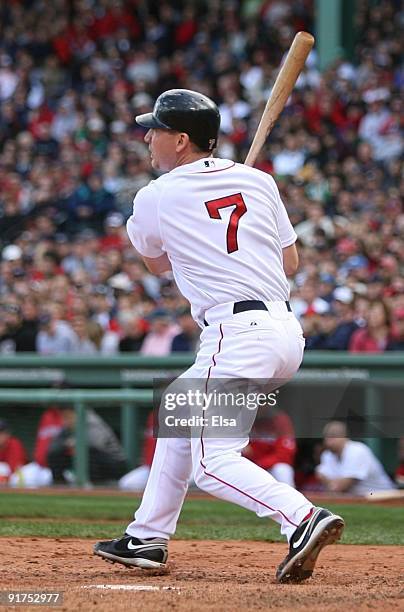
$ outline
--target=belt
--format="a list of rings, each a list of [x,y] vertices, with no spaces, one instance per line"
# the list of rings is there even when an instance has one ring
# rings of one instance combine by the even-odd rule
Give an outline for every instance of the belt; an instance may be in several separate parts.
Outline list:
[[[269,310],[265,302],[258,300],[244,300],[246,301],[241,301],[233,303],[233,314],[236,314],[247,311],[251,311],[262,310],[267,311]],[[292,312],[292,309],[290,305],[289,301],[285,301],[284,304],[288,312]],[[209,323],[204,318],[204,325],[209,327]]]

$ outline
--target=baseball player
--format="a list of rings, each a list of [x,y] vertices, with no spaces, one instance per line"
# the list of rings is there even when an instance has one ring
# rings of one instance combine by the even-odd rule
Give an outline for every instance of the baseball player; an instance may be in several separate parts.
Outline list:
[[[202,329],[199,350],[194,364],[182,377],[205,381],[207,386],[216,379],[290,379],[298,369],[303,358],[304,342],[302,330],[289,305],[289,289],[286,275],[294,274],[298,265],[296,236],[274,180],[263,172],[226,159],[213,158],[212,153],[217,144],[220,121],[219,110],[212,100],[194,91],[178,89],[167,91],[158,97],[152,112],[136,117],[137,123],[147,129],[145,140],[149,147],[153,169],[166,172],[138,192],[134,201],[134,211],[127,224],[128,236],[150,271],[156,275],[171,270],[180,290],[191,304],[192,314]],[[276,521],[289,543],[289,552],[277,569],[278,582],[300,582],[310,577],[321,549],[339,539],[344,527],[343,519],[327,510],[315,507],[297,490],[276,480],[266,471],[242,456],[241,451],[248,443],[248,437],[208,437],[202,425],[199,436],[158,438],[151,471],[141,504],[122,538],[95,544],[94,553],[109,561],[142,568],[157,568],[167,563],[169,538],[174,534],[191,474],[201,490],[255,512],[260,517],[269,517]]]

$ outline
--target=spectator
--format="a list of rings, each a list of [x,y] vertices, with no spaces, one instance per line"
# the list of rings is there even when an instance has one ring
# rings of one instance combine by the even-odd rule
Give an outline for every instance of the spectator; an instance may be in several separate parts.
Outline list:
[[[5,420],[1,419],[0,422],[0,482],[7,483],[10,475],[27,462],[27,454],[21,441],[11,434],[9,425]]]
[[[351,289],[343,287],[339,287],[334,290],[333,297],[334,299],[333,306],[337,319],[338,323],[333,332],[328,338],[326,345],[327,350],[348,350],[350,340],[354,332],[359,328],[359,324],[355,319],[353,304],[354,295]]]
[[[89,465],[90,481],[95,482],[106,481],[120,478],[127,470],[126,460],[121,446],[113,431],[97,413],[87,408],[86,415],[87,438],[89,447]],[[75,452],[75,441],[74,437],[75,423],[75,410],[65,405],[62,410],[63,427],[59,434],[51,441],[47,457],[48,463],[53,475],[54,482],[64,483],[74,481],[73,464],[73,459]]]
[[[34,488],[50,486],[53,482],[52,473],[48,466],[47,459],[47,455],[51,442],[60,432],[62,428],[62,411],[56,406],[48,408],[42,415],[39,424],[37,432],[33,456],[34,460],[18,468],[10,477],[10,486],[15,487]]]
[[[123,326],[123,335],[119,342],[119,352],[138,352],[142,347],[145,337],[145,320],[135,316],[130,318]]]
[[[51,441],[59,434],[63,426],[63,421],[61,408],[58,406],[50,406],[42,415],[38,427],[33,456],[36,463],[43,467],[48,467],[47,456]]]
[[[17,336],[21,326],[21,310],[18,304],[12,303],[3,305],[2,310],[2,316],[3,320],[0,324],[0,353],[7,354],[14,353],[16,350],[17,340]]]
[[[90,337],[91,331],[85,316],[77,315],[72,319],[72,329],[75,335],[72,346],[72,352],[76,354],[89,355],[93,355],[97,353],[97,346]]]
[[[383,352],[387,347],[390,340],[390,313],[385,303],[379,299],[370,304],[367,325],[364,329],[359,329],[353,333],[349,345],[349,352],[367,352],[365,353]]]
[[[12,68],[12,60],[9,55],[3,54],[0,59],[0,101],[2,101],[10,99],[14,93],[17,87],[19,80],[19,78],[15,71]]]
[[[307,317],[304,317],[303,325],[306,341],[306,350],[325,350],[329,349],[329,344],[334,343],[334,338],[337,338],[338,321],[335,310],[330,309],[318,315],[311,315],[311,325],[307,326]]]
[[[334,291],[332,305],[329,310],[315,317],[312,317],[312,324],[308,327],[306,316],[304,319],[304,323],[306,330],[306,349],[311,350],[315,349],[320,350],[347,350],[349,345],[350,339],[353,334],[360,326],[355,319],[353,305],[353,293],[348,287],[337,287]]]
[[[334,238],[336,230],[336,221],[345,226],[346,221],[342,219],[333,219],[333,220],[326,215],[324,215],[324,211],[320,204],[313,202],[309,207],[307,211],[307,219],[296,226],[296,232],[300,241],[306,246],[316,246],[319,235],[323,236],[326,241]]]
[[[37,130],[37,136],[34,151],[35,155],[46,157],[50,159],[53,159],[57,157],[59,148],[59,145],[56,139],[52,137],[51,130],[51,123],[45,122],[38,123]]]
[[[44,313],[40,318],[39,322],[40,326],[40,330],[37,336],[36,345],[38,353],[45,355],[64,354],[73,352],[75,347],[76,337],[70,325],[64,321],[57,318],[57,314]]]
[[[149,318],[150,322],[150,329],[145,338],[142,344],[140,351],[141,354],[147,356],[164,356],[169,355],[173,339],[178,334],[178,327],[174,324],[172,322],[169,312],[164,309],[156,309],[151,314]]]
[[[274,172],[278,175],[296,175],[303,166],[304,165],[305,157],[303,150],[299,149],[296,136],[289,134],[286,138],[284,148],[279,148],[279,151],[273,157]]]
[[[36,340],[39,329],[38,308],[35,301],[24,301],[21,306],[22,321],[15,338],[16,344],[16,352],[35,352],[36,348]]]
[[[317,467],[316,472],[326,490],[336,493],[346,493],[365,496],[377,491],[394,489],[394,484],[385,472],[382,465],[369,448],[364,443],[352,441],[348,437],[346,424],[336,421],[331,421],[324,427],[324,445],[326,450],[322,452],[320,463]]]
[[[385,350],[404,351],[404,307],[396,309],[393,313],[393,325],[392,334],[390,339]]]
[[[105,219],[105,233],[100,242],[100,248],[105,251],[112,249],[116,249],[120,251],[123,249],[125,242],[123,231],[125,231],[123,216],[120,213],[116,212],[108,215]]]
[[[176,311],[176,319],[181,331],[176,335],[173,338],[171,346],[171,352],[195,352],[197,349],[197,344],[199,340],[199,329],[193,318],[189,307],[185,307]]]
[[[113,194],[109,193],[102,185],[102,181],[100,175],[94,173],[89,176],[87,183],[82,183],[70,197],[67,206],[69,217],[69,227],[74,228],[76,232],[88,228],[92,229],[98,232],[102,230],[104,221],[108,214],[113,212],[115,208],[115,203]]]
[[[372,145],[375,160],[385,160],[391,157],[396,157],[400,155],[402,150],[402,141],[399,134],[398,127],[395,123],[395,118],[387,109],[383,104],[390,96],[389,92],[387,88],[379,88],[365,92],[364,99],[368,106],[368,111],[362,119],[359,128],[359,136]]]
[[[323,298],[317,296],[316,286],[314,282],[308,280],[300,289],[298,293],[297,290],[292,298],[291,302],[293,310],[296,314],[296,316],[300,317],[304,314],[304,317],[309,317],[314,314],[322,314],[329,311],[330,307],[328,302]]]

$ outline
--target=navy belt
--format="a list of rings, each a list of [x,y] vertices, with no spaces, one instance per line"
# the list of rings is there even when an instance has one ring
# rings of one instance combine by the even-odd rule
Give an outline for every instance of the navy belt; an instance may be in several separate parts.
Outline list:
[[[259,300],[246,300],[244,301],[235,302],[233,308],[233,314],[236,314],[247,311],[262,310],[268,311],[268,308],[264,302]],[[288,312],[292,312],[292,309],[290,305],[289,301],[285,301],[285,305]],[[205,327],[209,325],[205,319],[204,320]]]

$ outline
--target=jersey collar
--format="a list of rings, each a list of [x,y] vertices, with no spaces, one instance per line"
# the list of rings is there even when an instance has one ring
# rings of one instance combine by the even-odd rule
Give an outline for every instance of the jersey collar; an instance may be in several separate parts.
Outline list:
[[[231,160],[226,159],[216,158],[208,157],[210,158],[203,158],[194,162],[176,167],[169,173],[182,174],[191,174],[206,173],[215,172],[228,169],[234,166],[235,162]]]

